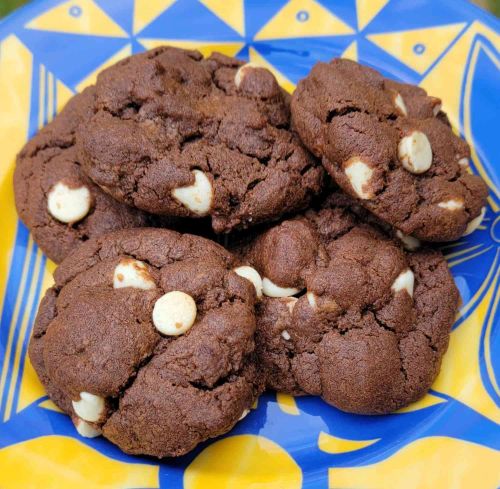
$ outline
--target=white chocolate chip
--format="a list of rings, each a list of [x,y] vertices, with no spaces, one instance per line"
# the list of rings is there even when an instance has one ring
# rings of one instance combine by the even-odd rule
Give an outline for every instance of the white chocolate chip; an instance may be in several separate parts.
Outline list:
[[[414,237],[407,235],[403,233],[399,230],[396,230],[396,235],[398,238],[402,243],[404,248],[410,251],[413,251],[419,248],[421,244],[420,240]]]
[[[235,75],[234,81],[237,88],[239,88],[244,78],[246,73],[250,70],[254,68],[262,68],[262,66],[259,66],[257,63],[253,62],[249,62],[242,66],[238,69]]]
[[[374,196],[372,191],[367,188],[373,174],[373,170],[365,163],[358,158],[354,158],[349,162],[345,168],[345,173],[349,180],[356,194],[362,199],[370,199]]]
[[[239,421],[243,420],[250,412],[250,410],[248,409],[244,409],[241,415],[238,420]]]
[[[408,171],[415,174],[420,174],[426,172],[431,167],[432,161],[432,149],[429,141],[426,135],[419,131],[414,131],[410,134],[402,138],[399,143],[398,148],[398,156],[404,168]]]
[[[458,163],[461,167],[466,168],[469,166],[469,159],[467,157],[463,157],[458,160]]]
[[[297,298],[293,297],[284,297],[282,300],[288,309],[290,314],[292,314],[295,306],[298,300]]]
[[[84,391],[85,392],[80,392],[80,400],[76,401],[72,401],[72,405],[73,409],[78,417],[85,421],[93,422],[97,422],[100,418],[104,412],[105,404],[104,398]]]
[[[458,210],[462,208],[463,208],[464,204],[463,201],[456,199],[452,199],[445,201],[437,203],[438,207],[446,209],[450,211]]]
[[[442,108],[442,104],[440,102],[433,107],[433,115],[436,116],[438,115]]]
[[[404,100],[401,95],[400,93],[396,93],[395,97],[394,98],[394,104],[399,111],[405,116],[409,115],[408,114],[406,106]]]
[[[189,330],[195,321],[197,313],[197,308],[194,299],[189,295],[180,291],[172,291],[165,294],[157,300],[154,306],[152,316],[153,322],[157,330],[166,335],[173,336],[177,336],[182,334]]]
[[[406,290],[410,297],[413,297],[414,283],[414,276],[413,272],[409,269],[407,269],[399,274],[395,280],[391,287],[394,293],[404,290]]]
[[[240,276],[250,281],[254,285],[256,292],[257,298],[261,299],[262,295],[262,279],[260,275],[253,267],[247,266],[241,266],[234,269],[234,272]]]
[[[61,222],[71,224],[79,221],[85,217],[89,212],[91,207],[91,195],[89,190],[85,185],[77,188],[72,188],[61,181],[54,185],[48,194],[47,205],[49,213],[56,219]]]
[[[275,284],[267,278],[263,278],[262,285],[263,283],[263,294],[269,297],[287,297],[292,296],[300,292],[301,289],[294,288],[288,287],[281,287]]]
[[[207,214],[211,208],[213,197],[213,191],[211,182],[204,172],[197,170],[193,170],[193,173],[195,180],[194,184],[185,187],[175,188],[172,192],[173,197],[195,214],[202,216]]]
[[[281,333],[281,336],[287,341],[288,341],[292,338],[291,337],[287,330],[283,330]]]
[[[77,431],[82,437],[89,438],[93,438],[97,437],[101,435],[101,431],[95,428],[84,420],[78,418],[75,422],[75,427]]]
[[[486,212],[486,207],[482,207],[480,214],[469,222],[463,235],[464,236],[466,236],[472,233],[480,226]]]
[[[319,310],[326,313],[335,313],[339,311],[339,306],[335,300],[330,297],[324,297],[323,295],[318,303],[318,298],[315,294],[311,292],[307,292],[306,297],[308,302],[310,306],[313,310]]]
[[[311,307],[311,308],[316,309],[317,305],[316,295],[314,293],[310,292],[309,291],[306,295],[308,302]]]
[[[114,270],[113,283],[113,287],[116,289],[128,287],[136,288],[144,290],[149,290],[154,289],[156,285],[149,273],[145,264],[138,260],[124,258],[120,261]]]

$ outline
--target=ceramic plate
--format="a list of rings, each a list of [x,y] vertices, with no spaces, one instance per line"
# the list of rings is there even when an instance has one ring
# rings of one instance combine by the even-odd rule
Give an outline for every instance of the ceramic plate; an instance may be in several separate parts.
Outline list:
[[[0,485],[1,489],[58,488],[257,488],[261,489],[328,488],[454,488],[494,489],[500,487],[500,313],[499,309],[500,175],[499,117],[500,109],[500,23],[462,0],[292,0],[288,1],[243,0],[37,0],[0,23]],[[198,447],[193,453],[178,459],[161,461],[125,455],[104,439],[80,439],[71,422],[46,396],[26,356],[27,345],[40,296],[50,284],[53,267],[36,246],[26,228],[18,221],[13,201],[12,177],[15,155],[29,136],[49,121],[71,96],[93,82],[99,70],[127,55],[166,43],[201,50],[205,55],[214,50],[259,62],[273,70],[284,87],[290,92],[316,61],[342,56],[361,61],[394,78],[415,83],[442,99],[452,122],[473,147],[472,171],[481,175],[491,188],[486,216],[478,231],[458,242],[442,245],[461,293],[462,303],[440,374],[429,394],[416,404],[389,416],[367,417],[344,414],[315,398],[265,394],[256,407],[230,434]]]

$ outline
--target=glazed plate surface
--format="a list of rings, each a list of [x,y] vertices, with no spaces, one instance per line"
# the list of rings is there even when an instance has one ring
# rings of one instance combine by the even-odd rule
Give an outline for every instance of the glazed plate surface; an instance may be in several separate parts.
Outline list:
[[[228,488],[291,489],[300,488],[373,489],[410,488],[497,489],[500,485],[500,146],[499,142],[500,86],[500,22],[462,0],[114,0],[37,0],[0,23],[0,453],[0,488],[152,488],[221,489]],[[341,55],[375,67],[385,75],[422,86],[431,94],[440,97],[453,125],[473,147],[472,169],[483,177],[491,189],[486,216],[478,231],[458,242],[442,245],[463,299],[439,377],[427,397],[396,414],[378,417],[349,416],[312,397],[295,397],[266,393],[247,417],[228,435],[198,447],[193,453],[179,459],[162,461],[128,456],[102,438],[84,439],[78,436],[69,417],[63,415],[47,397],[27,358],[27,346],[38,304],[50,281],[54,266],[43,255],[17,217],[13,199],[12,178],[15,156],[26,140],[51,119],[72,95],[94,81],[99,70],[126,56],[163,44],[199,49],[206,55],[215,50],[263,64],[271,69],[289,92],[317,61]]]

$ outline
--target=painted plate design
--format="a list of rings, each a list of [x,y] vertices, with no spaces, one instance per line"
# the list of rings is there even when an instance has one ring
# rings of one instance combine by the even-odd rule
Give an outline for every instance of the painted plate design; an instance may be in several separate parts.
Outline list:
[[[251,488],[268,489],[323,488],[348,489],[432,488],[497,489],[500,485],[500,245],[500,156],[499,133],[500,93],[500,22],[461,0],[113,0],[37,0],[0,23],[0,259],[0,488],[175,488],[198,489]],[[127,55],[165,43],[202,50],[205,55],[214,50],[258,62],[272,69],[288,91],[318,61],[341,55],[371,65],[389,76],[418,84],[441,98],[452,122],[473,147],[473,170],[485,179],[491,189],[486,217],[477,233],[443,247],[463,299],[440,374],[429,394],[421,401],[390,416],[366,417],[345,414],[312,397],[297,398],[271,393],[264,395],[249,415],[229,434],[197,448],[193,453],[180,459],[163,461],[127,456],[102,438],[80,439],[68,417],[62,414],[46,396],[27,358],[27,345],[40,297],[50,284],[53,265],[42,254],[23,225],[18,221],[13,200],[12,178],[15,156],[26,140],[51,119],[71,96],[93,82],[99,70]]]

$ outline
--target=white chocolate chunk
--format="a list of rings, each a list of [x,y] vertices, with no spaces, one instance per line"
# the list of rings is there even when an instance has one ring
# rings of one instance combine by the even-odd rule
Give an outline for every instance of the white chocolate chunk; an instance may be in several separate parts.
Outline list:
[[[157,300],[154,306],[152,315],[153,323],[157,330],[166,335],[173,336],[177,336],[182,334],[189,330],[195,321],[197,313],[197,308],[194,299],[189,295],[180,291],[172,291],[165,294]]]
[[[125,258],[120,261],[114,270],[113,283],[113,287],[116,289],[128,287],[136,288],[144,290],[149,290],[154,289],[156,285],[149,273],[145,264],[138,260]]]
[[[486,212],[486,207],[482,207],[480,214],[469,222],[463,235],[464,236],[466,236],[472,233],[480,226]]]
[[[175,188],[172,192],[173,197],[195,214],[202,216],[207,214],[211,208],[213,197],[213,189],[210,180],[205,173],[199,170],[193,170],[193,173],[195,180],[194,184],[185,187]]]
[[[262,279],[260,275],[253,267],[247,266],[241,266],[234,269],[234,272],[240,276],[250,281],[254,285],[256,292],[257,298],[261,299],[262,295]]]
[[[97,437],[101,435],[101,431],[95,428],[91,425],[85,421],[81,419],[77,419],[75,423],[75,427],[80,436],[87,438],[93,438]]]
[[[288,309],[290,314],[292,314],[295,306],[298,300],[297,298],[293,297],[286,297],[282,299],[282,300]]]
[[[463,208],[464,204],[463,201],[456,199],[449,199],[451,200],[444,201],[437,203],[438,207],[446,209],[450,211],[458,210],[462,208]]]
[[[442,104],[440,102],[433,107],[433,115],[436,116],[438,115],[442,108]]]
[[[463,157],[458,160],[458,163],[461,167],[466,168],[469,166],[469,159],[467,157]]]
[[[259,66],[257,63],[253,62],[249,62],[242,66],[238,69],[235,75],[234,81],[237,88],[239,88],[244,78],[248,72],[250,70],[254,68],[262,68],[262,66]]]
[[[263,294],[269,297],[287,297],[292,296],[300,292],[301,289],[294,288],[288,287],[281,287],[275,284],[267,278],[263,278],[262,285],[263,283]]]
[[[398,238],[402,243],[404,248],[410,251],[413,251],[419,248],[421,244],[420,240],[414,237],[405,234],[399,230],[396,230],[396,235]]]
[[[414,283],[414,276],[413,272],[409,269],[407,269],[399,274],[392,285],[391,288],[394,293],[404,290],[406,290],[410,297],[413,297]]]
[[[89,190],[85,185],[77,188],[72,188],[60,181],[54,185],[48,194],[47,204],[48,212],[56,219],[61,222],[71,224],[79,221],[85,217],[89,212],[91,207],[91,195]]]
[[[244,409],[239,419],[237,420],[239,421],[243,420],[250,412],[250,410],[248,409]]]
[[[319,310],[323,312],[332,313],[338,312],[340,308],[336,301],[330,297],[321,297],[320,302],[318,302],[318,298],[315,294],[311,292],[307,292],[306,297],[308,302],[310,306],[313,310]]]
[[[310,292],[309,291],[306,295],[308,302],[311,307],[311,308],[316,309],[317,305],[316,295],[314,293]]]
[[[398,156],[404,168],[408,171],[415,174],[420,174],[426,172],[431,167],[432,161],[432,149],[429,141],[426,135],[419,131],[414,131],[410,134],[402,138],[398,145]]]
[[[399,111],[405,116],[409,115],[408,114],[406,106],[404,100],[401,95],[402,94],[397,93],[394,98],[394,104]]]
[[[356,194],[362,199],[370,199],[374,196],[372,191],[367,188],[373,174],[373,170],[365,163],[356,157],[350,161],[345,168],[345,173],[349,180]]]
[[[291,337],[287,330],[283,330],[281,333],[281,336],[287,341],[288,341],[292,338]]]
[[[73,409],[78,417],[85,421],[93,422],[97,422],[100,418],[104,412],[105,404],[104,398],[84,391],[85,392],[80,392],[80,400],[76,401],[72,401],[72,405]]]

